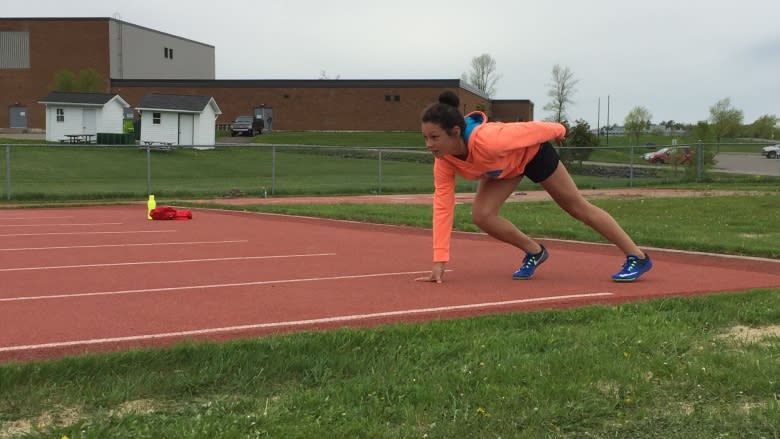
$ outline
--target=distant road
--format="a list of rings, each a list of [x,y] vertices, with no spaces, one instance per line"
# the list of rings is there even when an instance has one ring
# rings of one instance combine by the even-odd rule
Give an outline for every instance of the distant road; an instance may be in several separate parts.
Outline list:
[[[780,159],[768,159],[760,155],[760,153],[720,153],[715,156],[716,163],[715,169],[722,172],[757,175],[780,176]]]

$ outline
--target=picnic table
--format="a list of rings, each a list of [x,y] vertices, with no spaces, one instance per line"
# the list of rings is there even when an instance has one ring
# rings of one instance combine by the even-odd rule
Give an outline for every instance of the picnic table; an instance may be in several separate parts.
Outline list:
[[[64,134],[68,138],[68,142],[72,144],[87,143],[87,144],[92,143],[92,138],[96,135],[92,134]]]

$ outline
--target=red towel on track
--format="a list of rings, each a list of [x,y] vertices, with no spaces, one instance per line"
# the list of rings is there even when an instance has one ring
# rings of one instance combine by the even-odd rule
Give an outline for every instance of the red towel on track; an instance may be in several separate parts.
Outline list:
[[[151,210],[150,215],[153,220],[187,220],[192,218],[192,214],[190,210],[177,210],[172,207],[168,206],[161,206]]]

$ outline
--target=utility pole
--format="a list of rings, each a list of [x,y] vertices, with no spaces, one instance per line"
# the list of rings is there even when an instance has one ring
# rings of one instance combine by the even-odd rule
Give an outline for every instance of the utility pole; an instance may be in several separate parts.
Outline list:
[[[598,98],[597,115],[597,139],[600,139],[600,97]]]
[[[610,95],[608,95],[607,104],[607,122],[606,141],[606,145],[608,145],[609,138],[610,122]]]

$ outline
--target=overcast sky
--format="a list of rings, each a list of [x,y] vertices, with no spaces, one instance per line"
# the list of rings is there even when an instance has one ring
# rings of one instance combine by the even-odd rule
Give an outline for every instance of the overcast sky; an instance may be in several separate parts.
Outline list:
[[[607,103],[609,95],[609,122],[621,124],[629,110],[640,105],[650,110],[653,122],[669,120],[691,124],[709,118],[709,108],[721,99],[729,97],[733,106],[743,112],[746,124],[765,114],[780,115],[780,2],[773,0],[590,0],[527,1],[517,0],[399,0],[375,2],[370,0],[232,0],[214,3],[198,0],[85,0],[66,2],[59,0],[3,1],[3,17],[111,17],[215,46],[217,79],[319,79],[322,72],[334,79],[457,79],[470,70],[471,58],[487,52],[497,61],[496,99],[530,99],[535,105],[535,118],[541,120],[551,115],[542,108],[548,103],[552,68],[556,63],[571,70],[578,81],[568,119],[585,119],[594,127],[607,123]]]

